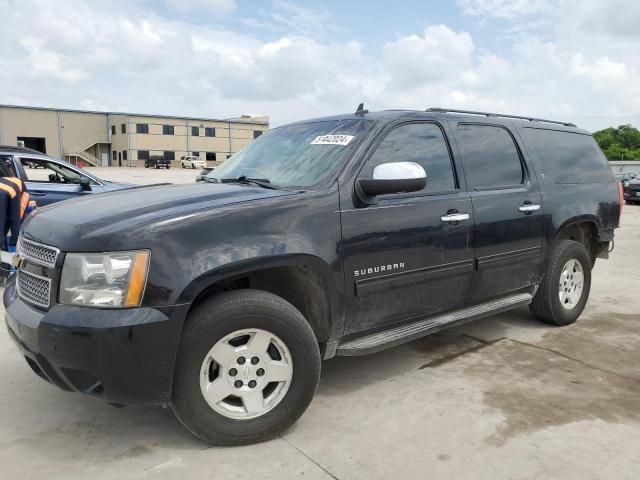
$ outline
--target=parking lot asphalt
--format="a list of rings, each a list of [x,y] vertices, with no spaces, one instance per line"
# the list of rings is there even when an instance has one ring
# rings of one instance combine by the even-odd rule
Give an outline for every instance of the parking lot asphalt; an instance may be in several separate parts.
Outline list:
[[[84,396],[62,392],[33,375],[3,328],[0,333],[0,478],[12,479],[127,479],[131,478],[238,479],[515,479],[640,479],[640,363],[640,207],[626,206],[611,260],[598,260],[594,270],[591,296],[584,313],[575,324],[561,329],[543,325],[530,316],[527,308],[505,313],[366,357],[340,357],[324,362],[321,382],[316,397],[303,417],[279,438],[262,444],[237,448],[211,448],[187,434],[168,410],[160,408],[116,408]],[[190,183],[194,177],[179,169],[146,173],[143,169],[95,169],[104,178],[144,183],[163,181]]]

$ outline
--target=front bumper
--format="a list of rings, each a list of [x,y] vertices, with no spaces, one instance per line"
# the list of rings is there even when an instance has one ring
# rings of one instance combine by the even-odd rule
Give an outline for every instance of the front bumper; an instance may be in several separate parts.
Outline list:
[[[640,202],[640,191],[634,190],[626,190],[623,192],[623,196],[625,200],[637,201]]]
[[[157,404],[166,404],[170,402],[173,371],[179,345],[181,332],[188,305],[153,308],[147,307],[128,309],[100,309],[57,304],[46,312],[31,307],[17,296],[14,279],[9,281],[4,294],[7,327],[11,336],[35,373],[64,390],[81,392],[113,403],[146,405]]]

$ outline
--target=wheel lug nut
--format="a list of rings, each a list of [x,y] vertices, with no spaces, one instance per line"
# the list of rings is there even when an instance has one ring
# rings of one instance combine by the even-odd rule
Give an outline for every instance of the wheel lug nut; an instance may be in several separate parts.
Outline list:
[[[243,386],[243,382],[241,380],[237,380],[234,382],[234,386],[237,388],[239,388]]]
[[[259,358],[255,356],[251,358],[251,362],[254,366],[255,365],[259,363]]]
[[[259,376],[263,376],[265,372],[263,368],[259,368],[256,372],[257,375]]]
[[[240,365],[241,365],[245,364],[246,360],[244,357],[240,357],[237,359],[237,363]]]
[[[255,388],[257,383],[255,382],[257,381],[251,380],[248,384],[249,387],[251,388]]]
[[[231,368],[229,371],[229,375],[232,376],[236,376],[237,374],[237,370],[235,368]]]

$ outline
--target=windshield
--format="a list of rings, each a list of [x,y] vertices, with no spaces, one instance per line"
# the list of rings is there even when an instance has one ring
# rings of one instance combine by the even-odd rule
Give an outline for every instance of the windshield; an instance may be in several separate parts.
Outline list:
[[[262,180],[281,187],[309,187],[317,184],[335,174],[364,134],[370,123],[361,119],[323,121],[286,126],[273,129],[260,136],[245,148],[235,154],[206,176],[210,179],[220,181],[244,177]]]

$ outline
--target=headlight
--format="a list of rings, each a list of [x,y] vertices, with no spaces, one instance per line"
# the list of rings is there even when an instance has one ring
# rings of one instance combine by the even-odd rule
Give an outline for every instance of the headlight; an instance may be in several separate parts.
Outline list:
[[[64,304],[79,305],[110,308],[139,306],[145,286],[150,255],[149,251],[141,251],[104,253],[99,254],[91,253],[84,254],[74,253],[66,253],[60,284],[59,302]]]

